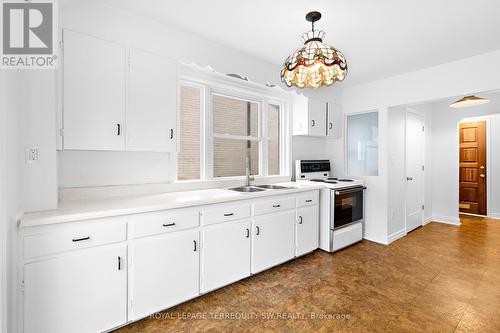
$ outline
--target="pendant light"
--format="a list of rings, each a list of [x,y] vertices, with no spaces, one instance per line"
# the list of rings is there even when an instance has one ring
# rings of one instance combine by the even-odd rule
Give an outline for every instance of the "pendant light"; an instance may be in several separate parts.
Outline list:
[[[285,60],[284,67],[281,72],[281,79],[286,85],[290,87],[294,85],[300,88],[317,88],[323,85],[331,85],[337,81],[343,81],[347,73],[347,64],[345,58],[341,52],[333,47],[323,43],[323,39],[325,32],[321,30],[315,30],[314,23],[321,19],[321,13],[314,11],[306,14],[306,20],[312,23],[312,29],[302,35],[304,45],[293,53]]]
[[[478,97],[471,95],[470,96],[466,96],[459,100],[458,100],[450,105],[450,107],[454,108],[458,108],[474,106],[485,104],[490,102],[490,100],[483,98]]]

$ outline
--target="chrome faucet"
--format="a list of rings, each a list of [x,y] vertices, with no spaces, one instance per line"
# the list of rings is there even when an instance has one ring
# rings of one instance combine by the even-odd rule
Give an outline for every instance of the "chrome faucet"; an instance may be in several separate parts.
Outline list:
[[[250,186],[250,182],[255,180],[253,179],[255,179],[253,175],[250,174],[250,159],[247,155],[246,160],[246,186]]]

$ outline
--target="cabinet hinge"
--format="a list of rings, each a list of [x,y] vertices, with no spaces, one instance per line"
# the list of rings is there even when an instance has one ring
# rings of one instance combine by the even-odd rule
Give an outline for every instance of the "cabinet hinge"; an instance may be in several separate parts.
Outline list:
[[[425,131],[425,126],[422,126],[422,131]]]
[[[60,49],[64,49],[64,43],[62,39],[60,42],[59,40],[59,47]]]
[[[425,208],[425,205],[422,205],[422,210],[426,209]]]
[[[59,130],[59,135],[62,137],[64,137],[64,130],[65,129],[61,128]]]
[[[23,292],[25,291],[25,284],[23,280],[20,285],[20,289],[22,293]]]
[[[422,171],[425,171],[425,167],[426,166],[422,165]]]

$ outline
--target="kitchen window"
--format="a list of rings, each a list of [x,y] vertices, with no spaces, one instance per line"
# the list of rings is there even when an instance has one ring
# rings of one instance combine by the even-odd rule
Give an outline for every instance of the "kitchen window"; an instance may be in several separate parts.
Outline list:
[[[253,176],[277,176],[284,175],[288,172],[285,163],[287,135],[284,108],[285,102],[253,94],[243,95],[240,91],[236,92],[226,89],[219,89],[207,84],[184,82],[180,88],[180,148],[177,158],[177,180],[211,180],[245,176],[247,157],[250,162],[250,171]]]

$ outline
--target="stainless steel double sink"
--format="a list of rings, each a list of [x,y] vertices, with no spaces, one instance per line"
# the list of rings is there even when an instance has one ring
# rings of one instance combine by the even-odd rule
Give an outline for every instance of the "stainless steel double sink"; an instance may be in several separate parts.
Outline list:
[[[260,192],[268,190],[277,190],[294,189],[294,187],[290,187],[277,185],[252,185],[248,186],[243,186],[231,188],[229,188],[229,190],[238,192],[247,193]]]

